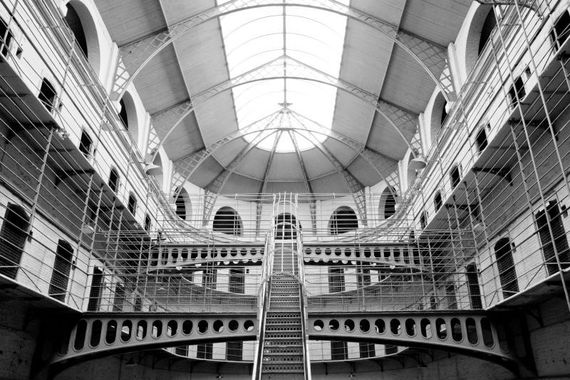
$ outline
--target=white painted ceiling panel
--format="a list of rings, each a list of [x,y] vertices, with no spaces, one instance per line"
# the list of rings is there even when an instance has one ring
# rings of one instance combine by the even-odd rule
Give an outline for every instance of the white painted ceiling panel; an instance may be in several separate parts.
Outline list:
[[[262,149],[254,148],[244,159],[239,167],[238,166],[237,172],[242,173],[247,173],[250,177],[262,180],[270,157],[270,152]]]
[[[334,165],[330,162],[322,152],[316,148],[315,148],[302,152],[302,157],[304,161],[306,170],[310,178],[315,178],[324,174],[333,172],[335,169]]]
[[[156,0],[95,0],[96,5],[103,18],[110,33],[114,41],[120,46],[139,39],[166,28],[166,23],[161,10],[160,3]]]
[[[252,193],[259,192],[260,182],[254,179],[249,178],[236,174],[232,174],[223,189],[222,188],[222,193],[227,194]]]
[[[300,193],[306,193],[307,189],[304,183],[300,182],[271,182],[267,184],[266,192],[269,193],[285,192]]]
[[[188,99],[188,94],[187,89],[182,79],[178,62],[173,49],[169,47],[165,49],[146,66],[138,77],[134,81],[135,85],[148,112],[152,114],[161,111],[181,102]]]
[[[303,173],[299,164],[298,158],[295,153],[282,153],[277,156],[274,159],[268,174],[268,179],[273,182],[284,181],[296,181],[301,182],[304,180]]]
[[[371,105],[362,101],[358,98],[345,92],[339,92],[337,98],[337,109],[335,115],[334,130],[365,145],[368,135],[375,113],[375,108]]]
[[[433,41],[445,47],[454,40],[466,14],[473,1],[469,0],[424,0],[420,1],[407,1],[405,16],[402,21],[401,27],[427,40]]]
[[[350,191],[345,181],[343,176],[339,174],[331,174],[331,175],[323,177],[316,179],[311,182],[313,189],[314,193],[349,193]]]
[[[416,113],[423,112],[428,101],[435,87],[435,83],[421,67],[417,62],[410,58],[410,56],[400,48],[396,47],[393,53],[391,64],[383,89],[381,96],[385,100]]]

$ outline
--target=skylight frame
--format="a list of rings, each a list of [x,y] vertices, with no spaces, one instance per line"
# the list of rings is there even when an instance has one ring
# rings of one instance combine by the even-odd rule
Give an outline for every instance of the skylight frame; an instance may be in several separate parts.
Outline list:
[[[304,63],[334,77],[339,78],[344,47],[347,20],[345,16],[323,10],[291,5],[267,6],[241,11],[220,17],[220,22],[229,76],[234,78],[253,69],[286,56]],[[258,80],[232,88],[232,97],[239,129],[259,119],[260,115],[280,111],[286,113],[291,110],[316,124],[332,129],[334,113],[336,107],[337,89],[329,84],[294,78],[285,78],[287,67],[284,58],[283,71],[279,79]],[[287,124],[281,127],[297,135],[297,148],[302,151],[313,148],[316,141],[308,139],[305,131],[301,132],[307,126]],[[275,148],[276,152],[282,153],[296,151],[295,145],[290,138],[275,144],[273,137],[258,143],[256,147],[270,151]],[[246,141],[251,142],[257,134],[244,134]],[[319,143],[327,138],[321,131],[316,139]],[[228,0],[217,0],[219,6]],[[350,0],[344,0],[345,5],[349,5]],[[278,136],[288,136],[287,132]],[[311,76],[307,68],[307,77]],[[295,118],[288,118],[294,122]]]

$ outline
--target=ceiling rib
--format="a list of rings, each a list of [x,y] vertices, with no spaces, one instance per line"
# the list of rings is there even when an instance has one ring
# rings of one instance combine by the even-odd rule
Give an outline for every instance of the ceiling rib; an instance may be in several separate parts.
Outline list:
[[[408,139],[399,127],[388,114],[389,113],[400,120],[409,120],[412,115],[406,114],[402,110],[383,101],[379,100],[378,96],[349,83],[333,77],[299,61],[288,57],[279,57],[255,68],[239,76],[214,86],[194,96],[192,103],[185,103],[172,111],[180,115],[158,142],[154,141],[149,142],[149,147],[153,146],[155,151],[150,153],[157,154],[158,150],[165,142],[172,133],[182,122],[185,118],[193,112],[196,106],[223,92],[228,91],[235,87],[259,81],[282,78],[282,61],[287,60],[289,73],[291,79],[314,81],[335,87],[352,95],[374,107],[378,113],[382,115],[393,129],[399,134],[405,144],[411,149]],[[315,78],[307,77],[307,69],[311,74],[315,74]]]
[[[216,176],[216,178],[205,187],[211,198],[208,203],[204,203],[204,208],[202,222],[204,226],[207,225],[212,215],[213,208],[219,195],[230,177],[236,170],[247,155],[259,142],[259,141],[269,137],[276,133],[279,134],[275,140],[277,141],[281,135],[281,131],[275,131],[268,136],[264,136],[263,133],[259,133],[250,143],[245,146],[236,157],[230,163],[226,169],[222,169],[222,172]]]
[[[256,125],[252,123],[250,130],[246,131],[242,130],[235,131],[229,134],[208,147],[179,160],[175,161],[175,168],[179,175],[173,178],[170,191],[174,191],[174,198],[177,197],[183,183],[189,179],[203,162],[219,149],[223,146],[237,139],[242,138],[246,134],[258,133],[258,129],[252,128]],[[318,134],[326,134],[331,138],[347,146],[364,159],[388,185],[397,188],[396,185],[390,182],[387,177],[376,165],[371,157],[372,153],[363,145],[353,140],[348,137],[331,130],[324,131],[314,128],[309,132],[311,135]],[[357,182],[357,186],[353,186],[350,188],[360,188],[363,186]],[[264,184],[261,192],[265,192],[266,181],[264,179]],[[282,128],[271,128],[280,130]],[[314,146],[318,149],[318,144]],[[272,155],[269,160],[273,160]],[[267,173],[264,178],[267,179]],[[274,148],[271,153],[275,152]]]
[[[299,164],[302,170],[304,180],[306,184],[307,191],[310,195],[311,199],[310,204],[310,208],[311,222],[313,233],[317,232],[316,207],[316,200],[314,194],[306,168],[301,152],[299,148],[295,134],[290,131],[288,132],[293,143]]]
[[[346,183],[348,188],[354,199],[358,214],[363,225],[367,225],[367,216],[365,199],[363,196],[363,184],[358,181],[334,156],[314,135],[312,130],[306,129],[307,131],[314,139],[313,143],[318,150],[325,155],[325,156],[335,167],[336,172],[342,175]]]

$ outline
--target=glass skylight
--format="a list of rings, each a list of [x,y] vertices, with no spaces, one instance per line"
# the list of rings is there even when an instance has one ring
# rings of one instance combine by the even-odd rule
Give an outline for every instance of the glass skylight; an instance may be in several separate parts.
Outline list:
[[[312,70],[318,70],[338,79],[340,70],[347,20],[345,16],[321,10],[295,6],[266,6],[229,14],[220,19],[230,78],[245,75],[254,82],[234,87],[232,91],[239,128],[244,131],[244,138],[250,142],[255,141],[259,148],[281,152],[292,152],[296,149],[305,150],[314,146],[313,142],[327,139],[322,127],[331,129],[337,93],[336,87],[312,81],[304,80],[300,77],[315,77]],[[310,67],[300,72],[299,67],[293,72],[287,70],[290,60],[296,60]],[[310,134],[305,131],[319,124],[318,133]],[[340,0],[347,6],[351,0]],[[268,123],[267,115],[275,115]],[[219,5],[230,0],[218,0]]]

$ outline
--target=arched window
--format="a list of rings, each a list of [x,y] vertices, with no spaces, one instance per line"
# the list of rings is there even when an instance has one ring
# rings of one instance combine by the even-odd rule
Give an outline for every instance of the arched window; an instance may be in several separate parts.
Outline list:
[[[551,38],[554,43],[557,50],[561,48],[570,35],[570,12],[566,11],[555,21],[553,29],[551,32]]]
[[[415,155],[415,152],[414,154],[410,154],[410,156],[408,160],[407,179],[407,184],[408,188],[411,188],[414,184],[417,178],[417,170],[411,165],[410,164]]]
[[[213,224],[213,230],[219,232],[229,235],[237,236],[241,236],[243,227],[241,218],[238,214],[233,208],[229,207],[221,207],[216,213],[214,217]]]
[[[125,298],[125,286],[121,283],[117,283],[115,289],[115,293],[113,301],[113,311],[123,311],[123,309]]]
[[[451,169],[449,175],[452,189],[455,189],[459,184],[461,180],[461,176],[460,169],[458,165],[454,165]]]
[[[100,304],[103,285],[103,270],[98,267],[94,267],[93,272],[90,291],[89,295],[88,308],[87,306],[88,311],[98,311]]]
[[[427,211],[423,211],[421,215],[420,216],[420,226],[423,231],[427,226],[428,218],[428,216]]]
[[[395,214],[396,196],[395,188],[387,187],[382,193],[379,204],[379,214],[380,218],[387,219]]]
[[[470,301],[472,309],[482,309],[482,304],[480,287],[479,283],[478,270],[475,264],[473,263],[466,266],[466,274],[469,296]]]
[[[480,5],[477,9],[471,21],[468,32],[466,42],[465,70],[468,75],[472,71],[479,57],[488,43],[491,37],[493,31],[496,26],[496,21],[494,12],[492,6],[484,5]]]
[[[481,128],[476,135],[476,136],[475,140],[478,152],[481,152],[487,147],[488,143],[486,129],[485,127],[481,127]]]
[[[128,119],[126,107],[123,99],[121,99],[120,102],[120,108],[119,117],[125,128],[126,129],[128,130],[129,128],[129,121]]]
[[[2,222],[2,227],[0,230],[0,273],[11,278],[15,278],[20,264],[21,258],[28,234],[29,224],[29,217],[23,208],[17,204],[8,203]]]
[[[492,7],[489,7],[487,14],[483,23],[481,27],[478,50],[478,55],[480,55],[490,38],[493,30],[494,30],[497,24],[495,14]]]
[[[511,296],[519,291],[518,285],[518,281],[514,264],[512,248],[511,242],[509,238],[502,238],[495,244],[494,248],[500,281],[502,288],[503,295],[505,299]]]
[[[518,103],[522,101],[526,95],[526,91],[522,77],[519,76],[514,79],[514,81],[509,90],[508,95],[511,107],[517,107]]]
[[[73,259],[73,249],[70,243],[64,240],[59,240],[56,252],[52,275],[49,287],[48,294],[59,301],[65,301],[70,272]]]
[[[125,128],[129,133],[135,143],[137,142],[139,130],[138,125],[138,119],[136,107],[134,100],[130,93],[126,92],[120,100],[119,102],[120,108],[118,115],[120,120],[123,124]]]
[[[443,126],[448,115],[447,112],[447,102],[444,97],[443,93],[439,92],[436,97],[433,106],[431,113],[430,128],[431,137],[431,141],[432,145],[436,145],[439,139],[440,134]]]
[[[49,113],[54,109],[56,97],[56,92],[55,88],[50,81],[45,78],[42,81],[38,98],[42,104],[46,107]]]
[[[535,214],[535,219],[548,273],[550,275],[557,273],[559,269],[556,257],[557,255],[563,269],[570,266],[570,251],[567,236],[562,218],[562,213],[557,201],[554,200],[547,203],[546,210],[542,210]]]
[[[112,191],[116,193],[118,191],[120,183],[120,177],[117,169],[116,168],[112,168],[110,172],[108,184]]]
[[[192,204],[188,193],[183,187],[180,191],[176,191],[178,194],[175,201],[176,210],[176,214],[180,219],[185,220],[189,220],[191,216]]]
[[[148,166],[147,165],[146,174],[155,178],[160,188],[162,189],[164,184],[163,168],[162,165],[163,165],[162,160],[160,153],[155,155],[152,165]]]
[[[87,159],[90,159],[92,155],[92,151],[93,143],[92,139],[86,130],[83,130],[81,136],[80,140],[79,149]]]
[[[132,193],[130,193],[128,198],[128,202],[127,207],[130,213],[134,216],[136,215],[137,205],[137,201],[136,196]]]
[[[297,229],[295,228],[300,228],[295,216],[289,213],[282,213],[277,216],[275,220],[275,233],[276,231],[275,239],[293,239],[297,237]]]
[[[441,207],[443,203],[442,196],[440,191],[437,191],[434,197],[434,206],[436,211],[438,211]]]
[[[149,232],[151,228],[151,223],[152,223],[150,215],[146,214],[145,216],[144,227],[145,231]]]
[[[66,15],[64,19],[73,33],[75,38],[76,43],[87,59],[88,57],[88,53],[87,42],[82,24],[79,16],[74,7],[69,2],[67,5],[67,11]]]
[[[97,75],[99,73],[100,63],[99,41],[98,38],[97,28],[88,8],[81,0],[71,0],[66,4],[67,12],[64,19],[72,32],[79,51],[83,54]]]
[[[0,17],[0,35],[1,47],[0,54],[5,57],[9,57],[9,54],[12,50],[12,43],[14,40],[14,36],[12,32],[9,28],[5,21]],[[18,46],[15,55],[19,58],[23,52],[22,48]]]
[[[329,233],[332,235],[336,235],[341,234],[358,229],[358,219],[353,209],[347,206],[343,206],[336,209],[332,215],[329,221]]]

